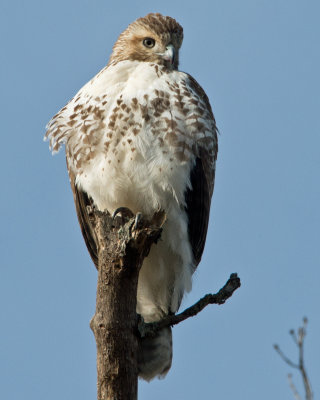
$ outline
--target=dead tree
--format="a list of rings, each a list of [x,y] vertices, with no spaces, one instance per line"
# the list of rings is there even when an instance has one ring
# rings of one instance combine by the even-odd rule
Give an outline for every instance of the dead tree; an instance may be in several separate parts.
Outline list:
[[[293,362],[291,359],[286,356],[277,344],[274,345],[274,348],[283,360],[291,367],[299,370],[303,383],[305,391],[305,400],[313,400],[313,395],[310,381],[307,374],[305,367],[304,358],[304,342],[306,334],[306,329],[308,321],[305,316],[303,319],[303,326],[298,328],[297,333],[295,330],[291,329],[289,333],[297,347],[299,352],[299,359],[297,363]],[[302,400],[300,395],[294,383],[292,378],[292,374],[288,374],[288,379],[289,385],[291,389],[296,400]]]
[[[172,315],[163,320],[156,323],[146,324],[136,315],[136,303],[138,276],[144,259],[148,254],[152,245],[160,238],[165,216],[164,212],[156,212],[150,220],[135,217],[128,213],[114,218],[108,213],[92,210],[90,216],[97,240],[98,248],[98,276],[96,306],[95,314],[91,321],[90,326],[95,335],[97,350],[97,400],[137,400],[138,372],[137,362],[138,342],[139,336],[153,335],[157,330],[163,327],[176,324],[196,314],[209,304],[223,304],[240,285],[240,281],[236,274],[232,274],[224,287],[215,295],[207,295],[197,303],[179,315]]]

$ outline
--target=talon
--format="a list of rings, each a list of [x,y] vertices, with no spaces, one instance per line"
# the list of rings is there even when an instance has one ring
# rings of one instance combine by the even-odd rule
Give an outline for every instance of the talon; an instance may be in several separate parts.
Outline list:
[[[141,212],[137,212],[136,217],[135,215],[134,229],[137,229],[140,222],[141,222],[142,218],[142,214]]]
[[[129,208],[125,207],[120,207],[116,209],[112,215],[113,220],[120,212],[123,217],[127,217],[131,218],[135,216],[134,215],[132,211]]]
[[[94,206],[88,205],[86,206],[86,210],[88,214],[89,215],[93,214],[94,208]]]

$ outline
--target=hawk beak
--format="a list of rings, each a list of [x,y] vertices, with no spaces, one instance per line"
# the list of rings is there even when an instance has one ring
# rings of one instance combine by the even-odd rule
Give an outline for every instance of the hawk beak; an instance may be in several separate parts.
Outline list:
[[[166,47],[166,51],[162,54],[162,56],[165,61],[169,61],[171,65],[174,64],[175,59],[175,55],[176,51],[173,45],[171,44],[170,44]]]

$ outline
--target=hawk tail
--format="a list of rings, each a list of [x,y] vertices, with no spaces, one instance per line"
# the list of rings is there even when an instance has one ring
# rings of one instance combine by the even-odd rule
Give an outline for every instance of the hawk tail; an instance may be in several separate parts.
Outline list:
[[[172,332],[171,327],[165,327],[158,331],[157,335],[154,337],[147,337],[139,339],[138,367],[139,373],[139,377],[147,381],[149,381],[155,377],[164,378],[171,366],[172,360]]]

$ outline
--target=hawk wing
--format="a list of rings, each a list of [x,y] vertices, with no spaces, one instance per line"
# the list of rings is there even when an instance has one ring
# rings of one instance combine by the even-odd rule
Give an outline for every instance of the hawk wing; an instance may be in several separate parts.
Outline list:
[[[207,233],[209,220],[211,199],[214,187],[215,169],[215,165],[218,150],[217,131],[216,124],[209,100],[205,92],[195,79],[188,75],[189,83],[191,88],[206,107],[207,117],[213,125],[211,146],[208,146],[206,142],[198,144],[197,154],[194,165],[190,173],[190,186],[185,193],[185,208],[188,219],[188,231],[189,239],[193,254],[195,265],[195,269],[200,262],[205,244]]]
[[[192,170],[190,176],[190,180],[191,188],[186,189],[185,199],[186,205],[185,207],[188,218],[188,231],[189,239],[193,254],[195,264],[195,268],[200,262],[205,244],[209,220],[211,196],[210,197],[209,186],[205,175],[204,168],[201,158],[197,158],[195,165]]]
[[[75,178],[74,174],[68,164],[68,159],[67,163],[70,180],[71,187],[73,194],[78,219],[85,242],[90,255],[97,269],[98,267],[98,249],[96,237],[89,215],[88,211],[88,207],[93,207],[93,202],[91,198],[87,194],[87,193],[77,187],[75,183]]]

